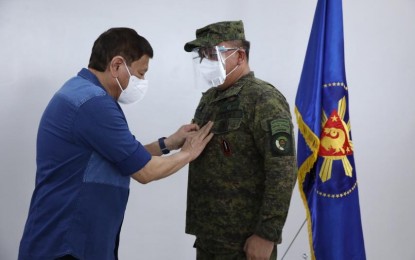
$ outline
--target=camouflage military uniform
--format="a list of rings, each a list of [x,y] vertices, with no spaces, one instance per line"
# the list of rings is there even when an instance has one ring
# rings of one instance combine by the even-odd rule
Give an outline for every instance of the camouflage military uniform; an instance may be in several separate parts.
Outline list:
[[[213,88],[204,93],[195,113],[194,121],[201,126],[210,120],[215,122],[213,129],[215,135],[205,149],[201,156],[189,165],[186,229],[186,233],[197,236],[195,246],[210,253],[225,254],[242,250],[246,239],[252,234],[256,234],[266,239],[280,243],[283,226],[285,222],[296,175],[295,151],[292,121],[288,104],[282,94],[270,84],[254,77],[254,73],[250,72],[229,88],[223,91]]]

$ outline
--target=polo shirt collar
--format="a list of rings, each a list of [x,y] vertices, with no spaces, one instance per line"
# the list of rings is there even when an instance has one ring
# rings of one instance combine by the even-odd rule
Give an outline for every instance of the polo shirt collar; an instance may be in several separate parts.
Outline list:
[[[104,87],[99,81],[97,77],[89,70],[85,68],[82,68],[78,75],[79,76],[89,81],[95,85],[99,86],[100,87],[106,91]]]

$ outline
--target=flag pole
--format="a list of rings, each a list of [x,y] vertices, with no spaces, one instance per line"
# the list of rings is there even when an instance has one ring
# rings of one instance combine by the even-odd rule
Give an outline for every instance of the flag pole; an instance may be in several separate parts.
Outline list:
[[[280,259],[283,260],[290,249],[292,245],[296,239],[298,235],[307,221],[307,220],[306,218],[302,224],[294,237],[286,250],[282,258]]]

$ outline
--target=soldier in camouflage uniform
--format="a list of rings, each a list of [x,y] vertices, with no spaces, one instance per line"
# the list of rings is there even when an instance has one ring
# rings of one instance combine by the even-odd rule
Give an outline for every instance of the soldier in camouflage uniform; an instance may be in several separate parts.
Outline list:
[[[212,51],[205,51],[214,46],[221,46],[215,54],[224,56],[226,77],[223,83],[210,89],[204,93],[196,110],[194,120],[200,127],[210,120],[215,122],[212,131],[215,135],[200,157],[189,165],[186,226],[186,233],[196,235],[195,247],[197,251],[197,260],[260,259],[277,259],[277,244],[281,242],[281,233],[285,222],[296,177],[296,165],[293,126],[289,106],[283,95],[272,85],[255,77],[248,64],[249,54],[249,42],[245,40],[244,30],[242,21],[231,21],[212,24],[196,31],[196,40],[186,43],[184,48],[188,52],[198,53],[200,60],[212,58]]]

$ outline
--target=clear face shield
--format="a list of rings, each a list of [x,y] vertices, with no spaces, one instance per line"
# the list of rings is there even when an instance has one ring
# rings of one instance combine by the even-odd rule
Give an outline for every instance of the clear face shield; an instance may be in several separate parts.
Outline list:
[[[215,47],[201,48],[193,49],[192,53],[193,65],[195,73],[196,82],[195,86],[199,89],[206,90],[213,87],[223,84],[226,78],[226,62],[225,52],[232,50],[238,50],[238,48],[227,48],[223,46],[213,46]]]

